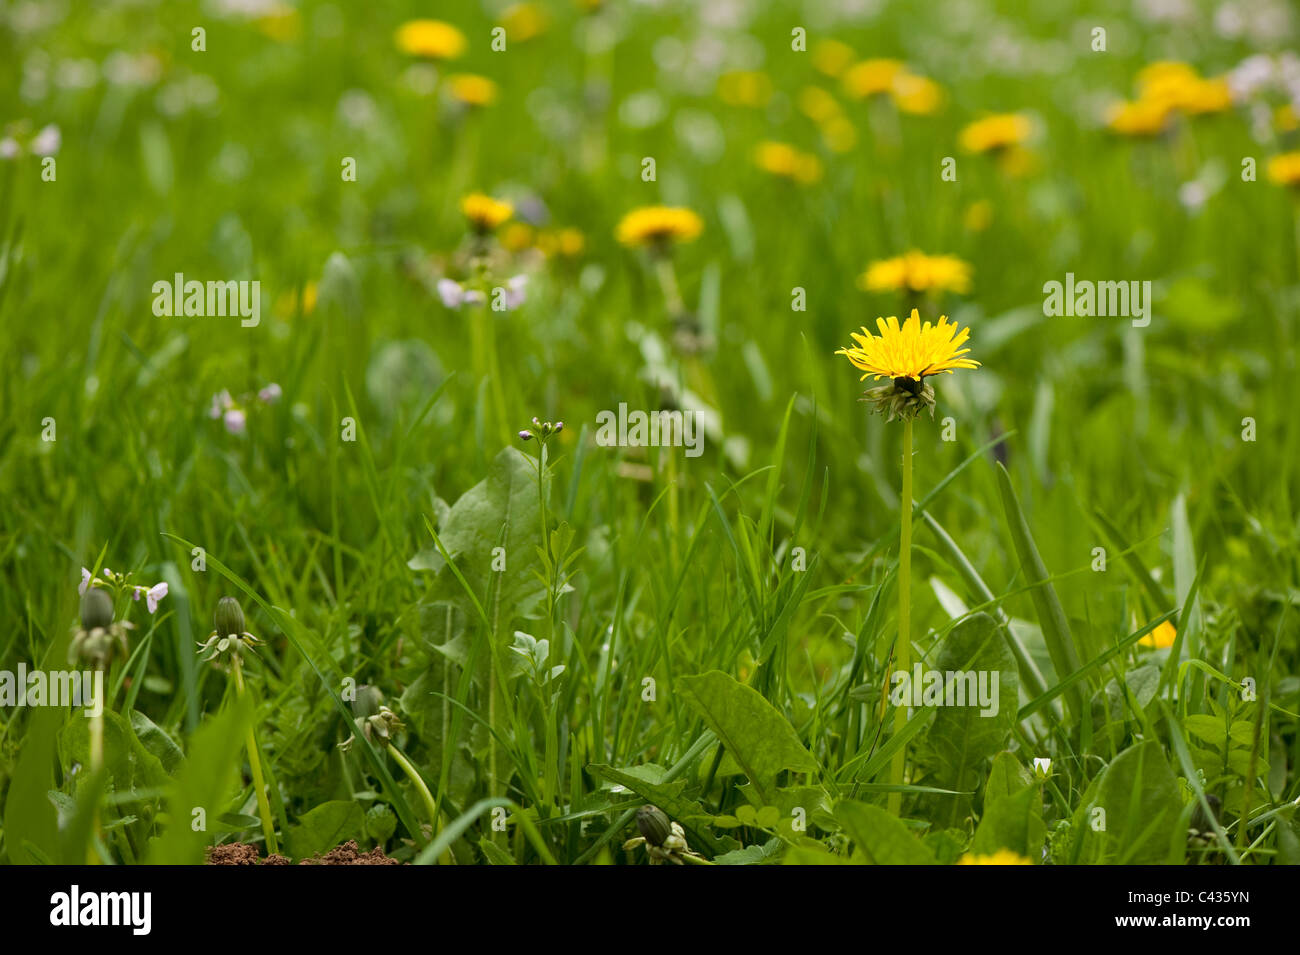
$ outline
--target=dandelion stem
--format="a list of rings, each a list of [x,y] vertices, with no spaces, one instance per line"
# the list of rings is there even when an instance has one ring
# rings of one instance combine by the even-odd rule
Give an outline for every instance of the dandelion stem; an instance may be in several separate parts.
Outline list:
[[[912,442],[913,422],[911,416],[905,416],[903,431],[903,471],[901,497],[901,519],[898,587],[898,635],[895,646],[895,665],[907,680],[910,670],[910,589],[912,510]],[[895,787],[904,784],[906,759],[906,746],[897,749],[891,764],[890,781]],[[904,701],[895,706],[894,721],[894,734],[902,732],[907,722],[907,707]],[[902,791],[892,790],[888,798],[888,810],[895,815],[901,815]]]
[[[278,854],[278,845],[266,791],[255,733],[251,723],[246,732],[246,746],[264,835],[268,854]],[[242,698],[246,692],[242,674],[240,655],[236,651],[232,656],[232,672],[238,697]]]
[[[104,736],[104,724],[102,712],[91,714],[89,728],[89,765],[91,780],[95,779],[103,766]],[[87,864],[96,865],[101,862],[95,844],[99,834],[100,822],[98,799],[92,811],[91,838],[87,846]]]
[[[396,745],[391,744],[387,747],[389,752],[411,781],[419,793],[429,816],[431,824],[436,826],[438,814],[432,795],[427,785],[414,766]]]
[[[685,310],[670,252],[665,250],[655,255],[655,264],[656,272],[666,303],[670,318],[675,320],[681,317]]]

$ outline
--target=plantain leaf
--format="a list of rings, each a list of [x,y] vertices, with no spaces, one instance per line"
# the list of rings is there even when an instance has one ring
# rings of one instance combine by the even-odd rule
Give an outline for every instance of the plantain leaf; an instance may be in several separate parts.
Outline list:
[[[686,700],[702,717],[753,785],[760,799],[767,803],[778,774],[784,770],[817,773],[818,765],[802,743],[790,722],[756,691],[722,672],[715,670],[696,676],[682,678],[681,683]]]
[[[1079,840],[1076,861],[1083,864],[1160,864],[1181,859],[1170,860],[1171,846],[1183,844],[1180,817],[1183,807],[1176,779],[1157,741],[1148,740],[1131,747],[1118,755],[1089,788],[1093,798],[1085,798],[1075,813],[1072,826]]]

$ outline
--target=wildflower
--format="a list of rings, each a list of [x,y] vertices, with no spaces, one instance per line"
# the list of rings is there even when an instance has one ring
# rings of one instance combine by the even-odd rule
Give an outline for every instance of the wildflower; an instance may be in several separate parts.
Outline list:
[[[429,19],[417,19],[402,24],[395,36],[396,44],[401,51],[409,55],[440,60],[457,58],[463,53],[466,43],[464,35],[455,27],[445,22]]]
[[[805,185],[817,182],[822,177],[822,166],[817,157],[802,151],[786,143],[767,141],[757,144],[754,155],[754,161],[759,168],[774,175]]]
[[[772,82],[766,74],[758,71],[733,71],[719,76],[718,87],[719,98],[727,105],[749,107],[763,107],[770,101],[773,91]]]
[[[247,421],[245,412],[238,408],[231,408],[224,413],[223,418],[223,424],[229,434],[241,436],[246,432],[246,425]]]
[[[904,72],[896,76],[890,92],[896,106],[902,112],[917,115],[927,115],[936,111],[941,104],[943,96],[941,87],[931,79],[915,74]]]
[[[846,94],[855,99],[866,99],[874,95],[887,94],[892,90],[895,78],[904,70],[904,65],[901,61],[893,59],[869,59],[858,63],[847,69],[842,76],[842,84]]]
[[[1009,849],[1000,849],[990,854],[982,854],[966,853],[959,861],[958,865],[1033,865],[1031,860]]]
[[[841,76],[845,69],[853,63],[855,56],[853,49],[846,44],[836,40],[830,39],[821,41],[815,45],[812,51],[812,61],[814,68],[825,75],[833,78]]]
[[[260,389],[258,393],[259,400],[267,404],[274,403],[280,399],[282,395],[282,390],[278,383],[273,382]]]
[[[644,805],[637,811],[636,820],[639,835],[624,842],[623,849],[629,851],[644,844],[651,865],[661,865],[667,863],[682,865],[689,861],[697,864],[704,861],[700,854],[691,850],[687,843],[684,830],[679,823],[670,821],[663,811],[652,805]]]
[[[832,94],[816,86],[806,86],[801,91],[798,97],[798,105],[800,110],[810,119],[819,124],[824,124],[842,115],[841,107]]]
[[[1267,175],[1269,180],[1276,184],[1293,188],[1300,187],[1300,151],[1294,151],[1281,154],[1270,159],[1267,168]]]
[[[536,417],[532,418],[533,430],[519,430],[518,435],[521,440],[528,441],[536,438],[540,443],[544,444],[553,436],[563,431],[564,427],[563,421],[554,422],[542,421]]]
[[[1167,619],[1137,641],[1140,646],[1156,649],[1161,649],[1170,647],[1174,644],[1177,634],[1176,628]]]
[[[627,246],[642,245],[664,246],[671,242],[682,242],[691,241],[698,237],[703,229],[703,223],[699,216],[690,209],[658,206],[640,208],[626,214],[617,226],[616,235],[619,242]]]
[[[79,594],[84,595],[93,582],[94,578],[90,571],[82,566],[81,571],[82,578],[79,588]]]
[[[498,23],[505,28],[508,42],[524,42],[543,34],[549,25],[548,13],[536,2],[522,2],[513,4],[504,10],[498,19]]]
[[[533,246],[536,238],[533,227],[525,223],[513,222],[506,226],[502,233],[500,241],[503,247],[512,252],[521,252]]]
[[[490,79],[476,74],[454,74],[447,79],[449,93],[455,99],[466,106],[477,107],[484,107],[492,104],[497,99],[497,84]]]
[[[492,231],[510,218],[514,213],[513,205],[506,201],[496,199],[482,193],[473,193],[462,198],[460,206],[461,211],[476,232],[484,234]]]
[[[145,597],[147,609],[150,614],[154,614],[160,601],[167,595],[169,588],[167,582],[160,582],[152,587],[134,586],[133,591],[133,597],[136,601],[140,600],[142,593]]]
[[[997,152],[1021,145],[1028,139],[1032,131],[1032,125],[1028,117],[1021,114],[1012,113],[993,115],[974,121],[962,129],[959,138],[960,144],[965,151],[974,153]]]
[[[872,262],[859,278],[858,286],[867,291],[896,291],[927,292],[933,290],[965,293],[970,289],[972,266],[956,256],[942,255],[932,256],[913,250],[901,256]]]
[[[466,288],[456,281],[449,278],[442,278],[437,283],[436,288],[445,307],[452,309],[457,309],[464,305],[481,305],[486,303],[486,294],[480,290]]]
[[[921,324],[918,310],[914,309],[901,328],[895,316],[877,319],[878,336],[863,327],[864,334],[850,334],[858,345],[835,352],[844,355],[863,372],[862,380],[872,375],[876,378],[904,378],[920,381],[924,376],[952,372],[955,368],[979,368],[979,362],[961,357],[970,351],[959,347],[969,338],[969,328],[961,329],[954,323],[948,325],[946,316],[941,316],[938,325]]]
[[[1165,103],[1141,99],[1133,102],[1122,102],[1112,106],[1107,115],[1107,126],[1111,131],[1121,135],[1132,136],[1157,136],[1167,128],[1172,109]]]
[[[585,248],[585,237],[581,231],[572,227],[566,227],[553,232],[548,232],[539,237],[539,247],[544,254],[548,255],[557,254],[566,258],[575,258],[581,255]]]
[[[247,631],[244,615],[241,606],[235,598],[226,595],[218,603],[214,616],[214,630],[206,640],[198,643],[201,652],[208,653],[204,660],[212,660],[228,652],[233,656],[237,656],[245,650],[251,650],[261,642],[257,637]]]

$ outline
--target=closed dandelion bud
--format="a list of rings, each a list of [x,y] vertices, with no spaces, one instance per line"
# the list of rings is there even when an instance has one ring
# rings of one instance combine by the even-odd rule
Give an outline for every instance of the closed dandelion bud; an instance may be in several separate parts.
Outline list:
[[[106,628],[112,623],[114,614],[112,599],[106,591],[93,587],[89,587],[81,598],[80,608],[82,627],[85,631],[92,631],[98,628]]]
[[[220,637],[227,637],[231,635],[239,635],[245,632],[246,628],[245,618],[239,603],[234,597],[224,596],[218,603],[214,619],[216,633]]]
[[[662,847],[671,834],[671,823],[665,813],[655,806],[646,804],[637,810],[636,823],[638,830],[649,846]]]

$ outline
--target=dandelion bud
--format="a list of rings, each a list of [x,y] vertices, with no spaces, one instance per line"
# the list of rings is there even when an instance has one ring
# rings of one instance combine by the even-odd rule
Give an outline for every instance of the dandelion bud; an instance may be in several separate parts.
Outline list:
[[[242,634],[246,629],[245,618],[239,603],[234,597],[224,596],[218,603],[214,618],[215,630],[219,637],[225,637]]]
[[[82,628],[88,632],[98,628],[106,628],[112,623],[114,614],[112,600],[108,593],[102,589],[91,587],[86,590],[80,601],[80,608]]]
[[[357,688],[356,699],[351,703],[354,716],[363,720],[379,713],[382,707],[384,697],[382,692],[376,686],[366,684]]]
[[[671,824],[665,813],[654,805],[647,804],[639,808],[636,815],[636,823],[638,830],[649,846],[660,847],[665,843],[671,834]]]

